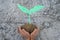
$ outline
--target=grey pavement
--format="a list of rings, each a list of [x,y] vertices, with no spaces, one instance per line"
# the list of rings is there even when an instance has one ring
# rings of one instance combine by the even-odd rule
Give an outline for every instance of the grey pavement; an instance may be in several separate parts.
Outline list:
[[[28,8],[29,9],[30,9],[35,6],[38,5],[43,5],[46,7],[40,11],[35,12],[35,14],[32,14],[31,17],[31,21],[32,23],[38,25],[36,26],[40,28],[40,30],[39,34],[36,38],[36,40],[60,40],[60,0],[0,0],[0,40],[26,40],[24,39],[23,39],[21,35],[17,32],[17,27],[23,25],[23,24],[28,22],[28,16],[20,10],[18,9],[17,4],[20,4]]]

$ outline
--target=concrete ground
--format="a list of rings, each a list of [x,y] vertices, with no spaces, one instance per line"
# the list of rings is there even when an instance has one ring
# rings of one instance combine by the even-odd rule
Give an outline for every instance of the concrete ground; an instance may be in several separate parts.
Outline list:
[[[18,31],[17,33],[17,27],[23,25],[23,24],[28,22],[28,16],[20,10],[18,9],[17,4],[20,4],[28,8],[29,9],[30,9],[35,6],[38,5],[43,5],[46,7],[42,10],[37,12],[34,13],[36,14],[32,14],[31,17],[31,21],[32,23],[37,25],[41,30],[39,33],[40,33],[36,39],[37,40],[60,40],[60,0],[0,0],[0,40],[25,40],[20,36],[22,35],[19,35]]]

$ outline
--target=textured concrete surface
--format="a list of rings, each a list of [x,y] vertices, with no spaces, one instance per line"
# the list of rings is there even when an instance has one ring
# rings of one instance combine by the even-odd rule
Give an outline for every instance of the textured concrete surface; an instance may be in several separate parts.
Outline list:
[[[60,0],[0,0],[0,40],[22,40],[24,39],[20,36],[22,35],[19,35],[17,31],[17,28],[20,24],[20,26],[25,23],[27,23],[27,17],[28,19],[27,15],[17,8],[17,4],[20,4],[28,8],[29,9],[33,7],[34,6],[39,4],[40,5],[44,5],[45,7],[43,10],[39,11],[32,15],[31,16],[31,22],[35,24],[41,29],[40,33],[36,39],[37,40],[60,40]]]

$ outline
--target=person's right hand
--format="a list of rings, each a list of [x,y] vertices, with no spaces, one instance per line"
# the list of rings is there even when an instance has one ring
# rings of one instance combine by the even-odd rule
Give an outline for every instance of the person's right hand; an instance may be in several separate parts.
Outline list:
[[[30,34],[26,31],[23,29],[20,28],[22,27],[18,27],[18,30],[19,34],[23,35],[22,36],[27,38],[28,40],[30,38]]]

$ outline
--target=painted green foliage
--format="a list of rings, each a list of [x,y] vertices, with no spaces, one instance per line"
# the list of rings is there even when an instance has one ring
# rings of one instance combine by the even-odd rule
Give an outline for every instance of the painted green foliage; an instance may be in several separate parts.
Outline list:
[[[25,7],[19,4],[17,5],[20,10],[27,14],[29,18],[28,21],[30,24],[30,16],[31,14],[44,8],[44,6],[40,5],[38,5],[34,7],[29,10]]]

